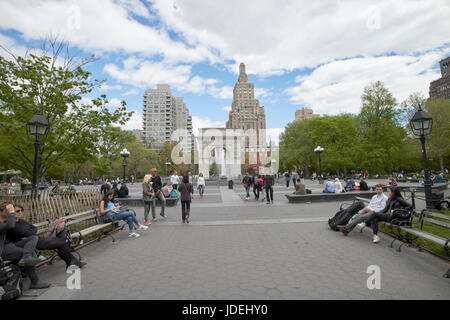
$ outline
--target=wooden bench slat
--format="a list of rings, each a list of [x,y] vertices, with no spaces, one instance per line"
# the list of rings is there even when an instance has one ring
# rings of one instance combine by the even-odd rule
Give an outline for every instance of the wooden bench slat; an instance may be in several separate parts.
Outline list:
[[[112,223],[103,223],[105,224],[101,224],[90,227],[73,233],[71,235],[72,238],[78,238],[80,235],[81,232],[81,236],[85,236],[86,235],[102,229],[104,228],[112,225]]]

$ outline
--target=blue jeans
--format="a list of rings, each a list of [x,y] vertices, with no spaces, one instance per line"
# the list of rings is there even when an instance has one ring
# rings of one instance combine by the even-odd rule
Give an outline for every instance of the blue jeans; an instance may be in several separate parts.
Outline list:
[[[247,185],[247,188],[245,189],[246,191],[246,197],[250,197],[250,193],[249,195],[250,189],[250,185]]]
[[[120,213],[112,215],[114,221],[115,220],[122,220],[127,221],[129,228],[130,232],[133,230],[134,226],[134,224],[139,225],[139,223],[136,218],[136,217],[133,212],[129,211],[125,211]]]
[[[198,186],[199,194],[202,196],[204,193],[204,187],[206,186],[202,185],[200,185]]]

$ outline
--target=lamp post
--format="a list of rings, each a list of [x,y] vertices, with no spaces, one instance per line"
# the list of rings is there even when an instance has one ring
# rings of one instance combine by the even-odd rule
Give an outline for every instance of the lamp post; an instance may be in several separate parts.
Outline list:
[[[34,165],[33,172],[32,189],[32,193],[34,197],[37,193],[37,185],[38,163],[38,156],[40,144],[39,137],[42,136],[44,137],[47,136],[49,128],[49,124],[46,118],[42,114],[40,108],[37,114],[33,116],[27,124],[27,134],[34,135],[35,137],[34,148],[35,146]]]
[[[167,178],[168,176],[168,166],[171,165],[171,162],[166,161],[165,163],[166,167],[166,174],[165,174]]]
[[[370,177],[370,173],[371,163],[372,162],[368,161],[368,171]]]
[[[121,152],[120,154],[124,159],[122,164],[123,168],[123,182],[125,182],[125,171],[127,164],[126,158],[130,155],[130,153],[125,147]]]
[[[413,134],[420,137],[422,148],[422,153],[424,169],[424,183],[426,206],[427,209],[431,209],[433,208],[431,196],[431,183],[428,170],[426,151],[425,144],[425,136],[431,134],[432,124],[432,119],[419,105],[419,108],[410,121],[410,124]]]
[[[317,146],[314,150],[314,152],[318,155],[319,169],[319,184],[321,183],[322,179],[322,173],[321,160],[320,155],[324,150],[325,149],[319,146]]]

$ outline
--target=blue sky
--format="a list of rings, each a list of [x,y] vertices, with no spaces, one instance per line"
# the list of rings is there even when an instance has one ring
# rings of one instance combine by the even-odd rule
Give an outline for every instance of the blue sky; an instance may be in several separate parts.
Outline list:
[[[49,33],[69,41],[73,54],[86,55],[93,53],[100,59],[86,67],[96,79],[105,79],[108,85],[91,95],[107,94],[113,108],[121,100],[126,100],[129,109],[137,111],[125,128],[141,128],[142,94],[146,89],[155,88],[157,83],[169,83],[173,96],[182,96],[193,117],[194,127],[223,126],[228,119],[227,109],[231,106],[232,88],[238,77],[238,66],[241,61],[246,64],[250,82],[254,82],[260,105],[265,106],[267,126],[277,136],[284,126],[294,119],[295,110],[303,106],[312,108],[316,113],[333,115],[343,112],[357,113],[360,108],[360,98],[363,87],[380,79],[401,103],[412,92],[420,92],[427,98],[429,82],[440,77],[439,60],[450,55],[450,2],[445,0],[415,1],[335,1],[269,1],[153,0],[43,1],[8,0],[0,2],[0,44],[17,54],[23,54],[27,48],[36,48]]]

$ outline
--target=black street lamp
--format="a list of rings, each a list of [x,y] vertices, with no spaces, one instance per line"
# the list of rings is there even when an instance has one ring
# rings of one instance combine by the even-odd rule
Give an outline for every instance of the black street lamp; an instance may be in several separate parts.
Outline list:
[[[45,137],[48,133],[49,128],[49,124],[46,118],[42,114],[40,108],[37,114],[33,116],[27,124],[27,133],[35,136],[35,140],[34,144],[35,148],[34,163],[33,173],[32,188],[32,192],[34,196],[36,195],[37,187],[38,162],[38,156],[40,143],[39,138],[41,136]]]
[[[370,173],[371,163],[372,162],[368,161],[368,171],[370,177]]]
[[[426,152],[425,143],[425,136],[431,134],[432,124],[432,119],[419,105],[419,108],[410,121],[410,124],[413,134],[420,137],[422,147],[422,151],[424,170],[424,183],[426,206],[427,209],[433,209],[432,201],[431,188],[431,181],[429,175],[428,169]]]
[[[123,168],[123,182],[125,182],[125,171],[127,164],[126,158],[130,155],[130,153],[125,147],[121,152],[120,154],[124,159],[122,164]]]
[[[171,164],[171,162],[166,161],[165,163],[166,167],[166,171],[165,174],[166,172],[166,177],[168,177],[168,166],[172,165]]]
[[[318,155],[319,169],[319,183],[321,183],[322,179],[322,173],[321,160],[320,155],[324,150],[325,149],[319,146],[317,146],[314,150],[314,152]]]

